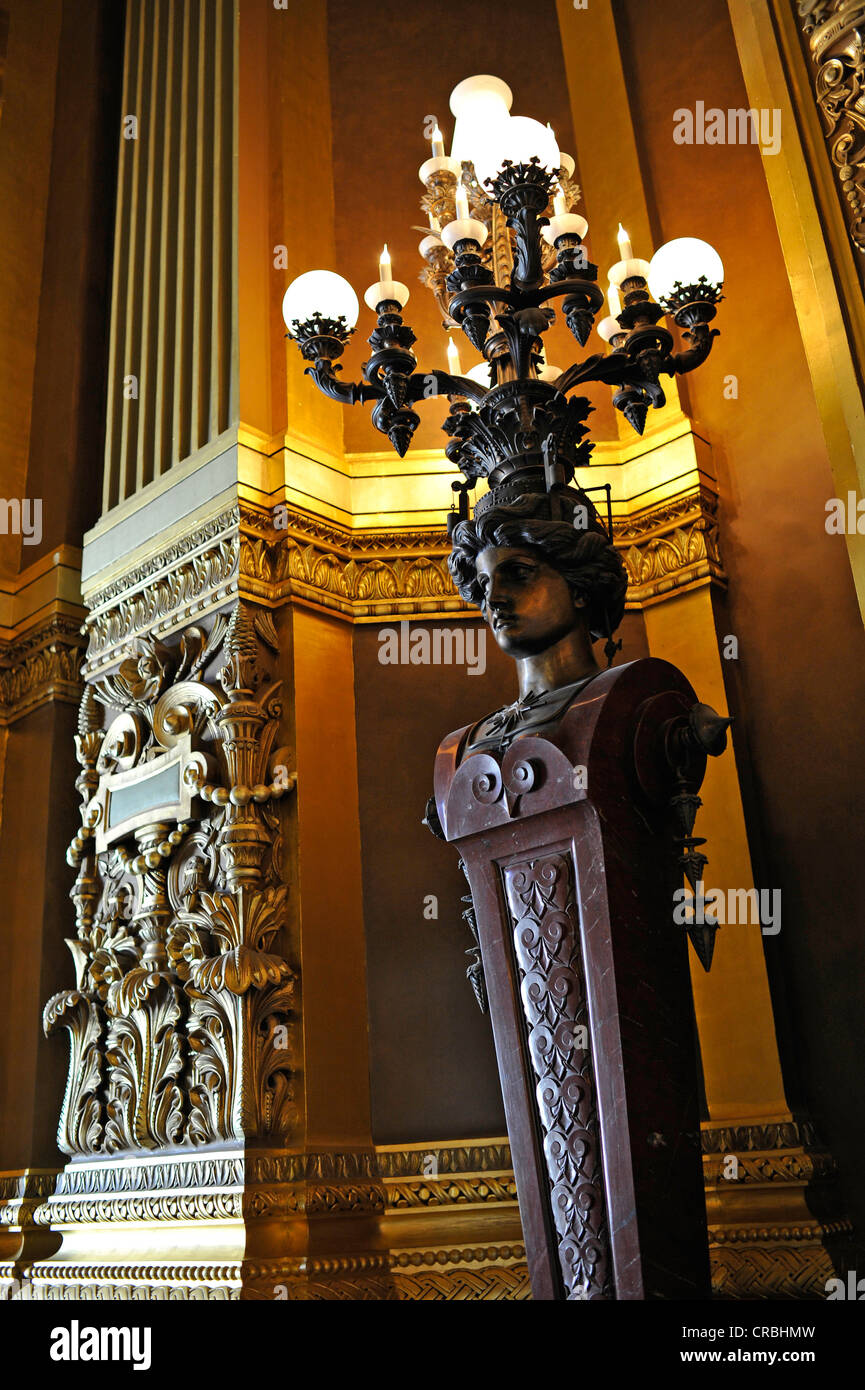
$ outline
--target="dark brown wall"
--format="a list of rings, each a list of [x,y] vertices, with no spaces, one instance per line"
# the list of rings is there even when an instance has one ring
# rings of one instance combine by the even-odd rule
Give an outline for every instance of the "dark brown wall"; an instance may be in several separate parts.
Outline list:
[[[359,794],[370,1017],[373,1135],[378,1143],[489,1136],[506,1132],[489,1020],[481,1015],[465,975],[470,934],[461,917],[461,896],[468,891],[454,848],[438,840],[420,823],[431,788],[437,745],[448,732],[472,722],[517,697],[515,669],[488,634],[486,673],[469,676],[463,666],[380,665],[379,625],[357,625],[354,632]],[[641,616],[629,614],[622,626],[623,650],[618,660],[631,660],[647,654]],[[423,918],[424,898],[433,893],[438,899],[438,921]]]
[[[22,565],[28,564],[61,542],[80,546],[83,534],[99,516],[104,432],[106,355],[108,340],[116,165],[119,136],[124,4],[116,0],[91,0],[85,5],[64,3],[58,64],[50,189],[48,193],[27,496],[43,498],[43,537],[41,545],[23,548]]]
[[[42,1008],[52,995],[74,982],[73,966],[64,938],[74,936],[74,911],[68,897],[75,875],[65,862],[66,849],[78,824],[74,740],[76,709],[54,701],[15,723],[9,731],[3,786],[3,833],[0,839],[0,936],[5,964],[0,980],[0,1116],[4,1117],[0,1139],[0,1169],[26,1165],[49,1166],[58,1162],[56,1135],[68,1063],[68,1041],[65,1032],[46,1040],[41,1029]]]
[[[749,762],[746,810],[758,884],[782,889],[782,931],[764,941],[777,994],[786,993],[785,1072],[792,1101],[802,1096],[842,1167],[849,1200],[865,1223],[862,1165],[865,1131],[861,1061],[865,1010],[863,959],[862,791],[865,781],[862,711],[865,706],[865,640],[843,538],[825,534],[825,503],[835,493],[759,152],[752,146],[674,145],[673,112],[702,100],[709,107],[748,107],[725,0],[705,0],[687,7],[671,0],[624,0],[620,7],[632,103],[655,207],[656,243],[689,233],[714,243],[727,266],[726,296],[718,321],[723,334],[709,363],[688,381],[693,413],[712,442],[722,490],[721,549],[730,580],[727,631],[739,636],[740,660],[726,663],[740,749]],[[724,400],[725,374],[739,377],[738,400]]]

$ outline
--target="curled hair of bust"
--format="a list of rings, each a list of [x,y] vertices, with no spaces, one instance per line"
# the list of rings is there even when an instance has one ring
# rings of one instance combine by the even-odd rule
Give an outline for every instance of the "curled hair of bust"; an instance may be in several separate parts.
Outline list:
[[[622,621],[628,579],[622,561],[592,513],[589,528],[578,529],[566,519],[549,520],[549,500],[543,495],[528,495],[515,502],[492,507],[478,519],[459,523],[454,530],[452,550],[447,562],[455,584],[462,597],[479,608],[483,608],[483,598],[477,578],[477,556],[485,549],[495,547],[527,547],[539,552],[544,560],[562,574],[575,596],[583,600],[589,630],[593,640],[611,635]],[[569,492],[564,499],[571,516],[582,499]]]

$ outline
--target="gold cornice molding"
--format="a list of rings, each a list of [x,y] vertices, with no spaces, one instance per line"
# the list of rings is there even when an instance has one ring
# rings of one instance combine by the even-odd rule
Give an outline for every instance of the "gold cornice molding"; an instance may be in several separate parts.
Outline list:
[[[82,691],[81,665],[85,643],[81,627],[87,612],[81,603],[80,582],[81,551],[65,545],[41,557],[18,575],[0,578],[0,726],[7,726],[50,700],[78,703]]]
[[[386,1195],[386,1209],[382,1223],[383,1239],[390,1253],[391,1276],[401,1300],[438,1301],[528,1299],[531,1295],[509,1144],[506,1138],[376,1146],[377,1161]]]
[[[434,1158],[436,1171],[440,1176],[512,1171],[509,1141],[506,1136],[501,1137],[388,1145],[375,1145],[378,1172],[383,1180],[423,1179],[427,1174],[428,1161]]]
[[[507,1139],[497,1138],[376,1146],[374,1151],[310,1153],[263,1152],[147,1156],[70,1164],[63,1170],[31,1170],[0,1175],[0,1227],[10,1234],[59,1230],[72,1244],[63,1260],[38,1259],[28,1270],[32,1298],[273,1298],[275,1285],[284,1285],[283,1298],[450,1300],[529,1299],[530,1289]],[[825,1297],[825,1283],[836,1271],[826,1247],[842,1256],[850,1244],[850,1221],[831,1206],[835,1166],[807,1121],[785,1120],[702,1128],[713,1287],[721,1300]],[[319,1260],[243,1258],[241,1247],[260,1222],[366,1213],[380,1222],[382,1251],[345,1251]],[[154,1249],[138,1248],[135,1263],[105,1259],[105,1230],[111,1226],[150,1233]],[[215,1220],[238,1245],[238,1257],[198,1260],[195,1244]],[[21,1277],[13,1258],[0,1266],[0,1283]],[[807,1205],[805,1194],[817,1194],[827,1216],[817,1220]],[[735,1157],[739,1177],[725,1180],[722,1166]],[[87,1259],[88,1241],[99,1256]]]
[[[778,1150],[817,1145],[818,1141],[814,1125],[808,1120],[785,1116],[784,1118],[733,1125],[727,1124],[717,1125],[709,1121],[702,1127],[702,1148],[705,1155],[749,1152],[755,1150]]]
[[[385,1189],[387,1212],[400,1212],[471,1205],[508,1205],[516,1208],[517,1200],[509,1143],[506,1138],[496,1140],[408,1146],[378,1146],[376,1150],[379,1173]]]
[[[88,655],[84,670],[86,677],[110,664],[138,638],[169,633],[216,609],[237,595],[239,510],[235,506],[197,524],[149,557],[103,587],[83,593],[90,612],[86,624],[89,638]]]
[[[811,1122],[790,1117],[779,1121],[703,1127],[702,1144],[714,1297],[725,1299],[825,1298],[826,1284],[852,1254],[852,1225],[839,1205],[836,1162],[820,1143]]]
[[[381,1217],[386,1202],[373,1151],[295,1153],[282,1151],[133,1155],[70,1164],[64,1169],[0,1174],[0,1234],[11,1257],[0,1263],[0,1287],[25,1276],[34,1299],[113,1298],[391,1299],[397,1297],[386,1252],[356,1247],[358,1238],[368,1238],[368,1223]],[[301,1234],[308,1223],[360,1217],[359,1233],[343,1230],[344,1246],[323,1257],[300,1253],[264,1259],[255,1252],[272,1248],[275,1223]],[[21,1270],[16,1263],[15,1246],[28,1240],[32,1249],[50,1232],[63,1239],[60,1259],[42,1257]],[[106,1255],[106,1234],[116,1231],[116,1259]],[[286,1235],[285,1248],[299,1250],[297,1238]],[[133,1263],[123,1253],[130,1239],[135,1247]]]
[[[682,592],[707,584],[726,587],[726,579],[720,555],[717,517],[718,499],[708,488],[700,487],[696,491],[635,513],[614,526],[614,539],[626,566],[629,580],[627,607],[634,610],[664,600],[674,591]]]
[[[59,603],[50,613],[18,639],[0,644],[0,724],[8,725],[30,713],[40,706],[52,700],[75,704],[79,702],[82,689],[81,669],[85,643],[82,633],[84,610]]]
[[[243,500],[177,537],[123,575],[87,592],[89,646],[85,674],[91,676],[112,664],[140,637],[160,637],[218,609],[240,593],[272,608],[293,600],[327,611],[349,622],[376,622],[401,618],[472,618],[475,612],[454,590],[447,566],[448,542],[444,530],[434,527],[358,531],[300,510]],[[718,548],[717,496],[702,480],[696,487],[614,520],[614,535],[632,582],[627,605],[633,609],[663,599],[671,592],[725,581]]]

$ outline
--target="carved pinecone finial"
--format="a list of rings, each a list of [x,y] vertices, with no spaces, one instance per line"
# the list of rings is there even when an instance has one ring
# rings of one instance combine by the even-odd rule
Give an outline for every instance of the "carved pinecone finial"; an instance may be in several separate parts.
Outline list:
[[[239,601],[231,616],[226,633],[224,643],[226,662],[219,674],[220,681],[227,694],[235,695],[242,691],[251,692],[255,689],[259,674],[257,668],[259,651],[252,614],[244,603]]]
[[[224,650],[229,657],[241,657],[254,660],[257,656],[258,652],[253,619],[246,605],[239,601],[230,618],[224,641]]]
[[[102,724],[102,714],[92,686],[88,684],[85,688],[79,707],[77,726],[77,731],[80,736],[100,731]]]

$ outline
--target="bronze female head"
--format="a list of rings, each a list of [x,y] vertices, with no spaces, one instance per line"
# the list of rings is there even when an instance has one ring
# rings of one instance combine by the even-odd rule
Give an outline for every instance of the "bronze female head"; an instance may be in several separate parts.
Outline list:
[[[501,648],[516,657],[535,656],[562,640],[571,629],[582,627],[589,642],[611,637],[623,617],[627,581],[625,568],[585,494],[562,489],[553,496],[530,492],[512,501],[476,508],[475,518],[455,526],[449,568],[461,597],[481,608]]]

